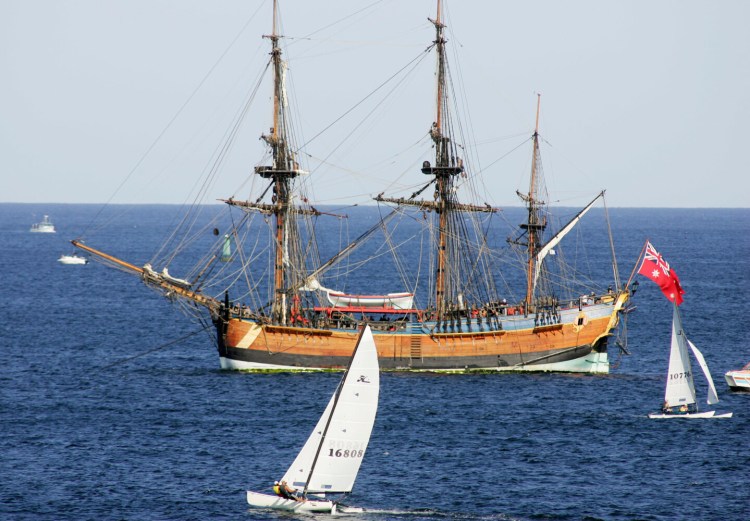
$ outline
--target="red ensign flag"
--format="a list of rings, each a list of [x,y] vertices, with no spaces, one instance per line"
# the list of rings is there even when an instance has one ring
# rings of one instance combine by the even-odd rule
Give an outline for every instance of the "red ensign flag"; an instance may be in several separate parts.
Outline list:
[[[677,274],[671,269],[669,265],[654,248],[650,242],[647,242],[643,261],[638,272],[655,282],[660,288],[668,300],[679,306],[683,301],[682,296],[685,292],[682,288]]]

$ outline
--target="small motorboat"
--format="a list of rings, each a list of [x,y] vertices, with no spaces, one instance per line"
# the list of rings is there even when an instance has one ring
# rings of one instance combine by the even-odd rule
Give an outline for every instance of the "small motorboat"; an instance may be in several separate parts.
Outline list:
[[[49,215],[44,215],[42,222],[32,224],[31,229],[30,227],[30,232],[35,233],[55,233],[56,231],[53,223],[49,219]]]
[[[88,259],[84,257],[74,254],[71,255],[62,255],[58,260],[61,264],[76,265],[83,265],[88,263]]]
[[[743,391],[750,392],[750,362],[741,369],[728,371],[724,376],[728,385],[732,391]]]

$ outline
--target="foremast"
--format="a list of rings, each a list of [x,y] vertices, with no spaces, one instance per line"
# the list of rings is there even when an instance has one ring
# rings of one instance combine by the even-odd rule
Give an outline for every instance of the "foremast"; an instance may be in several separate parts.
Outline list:
[[[255,166],[254,174],[270,181],[270,185],[256,201],[241,201],[231,198],[223,201],[228,204],[241,207],[247,211],[256,211],[273,216],[275,222],[273,278],[273,294],[271,306],[271,319],[273,323],[286,324],[291,304],[289,298],[295,299],[288,288],[301,288],[304,277],[294,274],[305,270],[293,270],[294,259],[296,255],[294,248],[298,234],[295,217],[302,215],[320,215],[317,211],[311,208],[295,207],[293,185],[295,179],[306,172],[299,167],[290,138],[292,130],[287,101],[285,82],[286,64],[282,59],[282,52],[278,41],[283,37],[278,34],[278,2],[274,0],[272,34],[263,36],[271,41],[270,65],[273,72],[273,103],[272,126],[267,134],[262,134],[261,138],[269,146],[272,160],[270,165]],[[262,197],[271,190],[271,203],[261,203]]]
[[[444,320],[450,307],[461,305],[460,284],[457,273],[451,266],[457,266],[458,259],[453,258],[456,251],[459,234],[452,216],[458,212],[497,212],[493,207],[458,203],[456,196],[456,176],[464,172],[463,160],[458,154],[458,146],[450,135],[452,129],[450,120],[449,97],[447,91],[447,62],[445,49],[447,41],[444,35],[445,25],[442,20],[442,0],[437,0],[437,14],[435,19],[427,18],[435,27],[436,37],[433,43],[437,54],[436,91],[436,114],[429,133],[434,144],[435,154],[434,164],[424,160],[421,173],[433,177],[429,184],[407,199],[378,196],[374,200],[416,207],[424,211],[434,211],[438,216],[437,249],[435,275],[435,312],[438,322]],[[431,184],[435,184],[434,201],[417,200],[413,199]]]

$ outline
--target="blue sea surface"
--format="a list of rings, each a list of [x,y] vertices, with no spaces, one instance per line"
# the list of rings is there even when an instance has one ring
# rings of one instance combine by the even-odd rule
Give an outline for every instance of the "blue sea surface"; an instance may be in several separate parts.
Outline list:
[[[671,306],[654,284],[642,278],[627,324],[629,356],[611,344],[612,371],[606,376],[546,374],[382,374],[379,412],[366,456],[349,502],[368,510],[346,518],[368,520],[731,520],[747,519],[750,511],[750,394],[729,392],[722,374],[750,362],[750,312],[750,209],[610,209],[622,279],[629,277],[645,240],[650,239],[678,273],[687,292],[681,310],[687,335],[702,351],[713,374],[721,402],[714,408],[735,413],[732,419],[656,421],[646,417],[662,403],[670,334]],[[248,509],[245,490],[265,490],[286,470],[312,429],[340,378],[339,373],[256,374],[219,371],[212,329],[205,332],[170,303],[129,275],[98,264],[65,267],[55,260],[74,249],[67,243],[95,223],[100,206],[0,204],[0,263],[3,267],[0,386],[0,518],[11,520],[284,520],[311,517]],[[144,263],[167,232],[175,207],[142,206],[113,213],[101,246],[114,247],[135,265]],[[59,230],[55,235],[32,234],[27,230],[48,213]],[[698,394],[705,400],[706,382],[697,378]]]

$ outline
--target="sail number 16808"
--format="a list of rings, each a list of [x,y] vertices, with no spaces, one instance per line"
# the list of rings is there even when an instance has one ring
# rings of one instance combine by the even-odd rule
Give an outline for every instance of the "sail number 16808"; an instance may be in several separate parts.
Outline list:
[[[364,454],[364,450],[360,449],[359,450],[353,449],[352,450],[346,449],[337,449],[329,448],[329,457],[355,458],[362,458]]]

